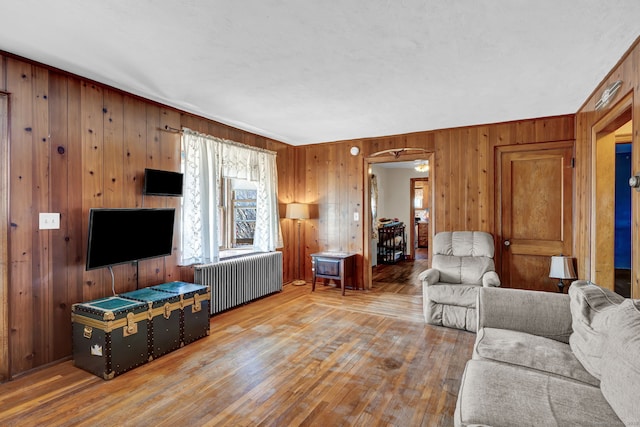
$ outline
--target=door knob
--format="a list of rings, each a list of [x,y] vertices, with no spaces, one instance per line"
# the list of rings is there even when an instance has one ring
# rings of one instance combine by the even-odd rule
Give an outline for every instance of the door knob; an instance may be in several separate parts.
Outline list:
[[[509,240],[505,240],[504,242],[504,246],[509,247],[511,243]]]
[[[628,182],[630,187],[635,189],[640,192],[640,174],[636,174],[635,176],[630,177]]]

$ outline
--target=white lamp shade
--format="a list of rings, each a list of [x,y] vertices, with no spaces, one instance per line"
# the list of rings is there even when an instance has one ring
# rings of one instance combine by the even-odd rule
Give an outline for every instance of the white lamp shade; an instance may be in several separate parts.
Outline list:
[[[291,203],[286,206],[286,218],[293,219],[310,219],[309,210],[309,205],[301,203]]]
[[[549,276],[550,278],[565,279],[573,279],[577,277],[573,267],[573,263],[571,258],[566,256],[552,256]]]

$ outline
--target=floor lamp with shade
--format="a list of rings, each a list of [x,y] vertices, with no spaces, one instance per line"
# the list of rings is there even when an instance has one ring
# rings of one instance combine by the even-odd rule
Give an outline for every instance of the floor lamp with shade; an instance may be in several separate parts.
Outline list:
[[[300,252],[301,248],[300,242],[301,238],[301,224],[304,219],[310,219],[309,210],[309,205],[302,203],[291,203],[286,206],[286,213],[285,217],[291,219],[297,220],[298,230],[297,244],[298,248],[297,259],[296,266],[297,264],[297,275],[298,279],[294,280],[291,284],[298,286],[305,285],[306,283],[305,279],[300,279],[302,276],[300,268],[301,266],[300,259],[301,261],[301,256]]]

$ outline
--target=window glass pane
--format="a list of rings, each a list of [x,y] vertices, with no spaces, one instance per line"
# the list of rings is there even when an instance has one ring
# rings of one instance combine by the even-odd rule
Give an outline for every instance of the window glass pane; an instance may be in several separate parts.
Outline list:
[[[236,208],[241,208],[245,207],[250,208],[252,207],[255,208],[256,204],[255,200],[251,201],[236,201],[235,204]]]
[[[256,218],[256,208],[254,207],[252,208],[236,208],[236,222],[240,222],[253,221],[255,222]]]
[[[253,244],[253,239],[255,232],[255,222],[236,222],[236,235],[235,237],[236,241],[236,245],[249,245]]]
[[[244,181],[240,183],[234,182],[233,201],[234,233],[234,246],[252,245],[255,232],[255,223],[257,210],[256,203],[257,192],[255,189],[255,184]]]
[[[255,200],[256,198],[257,191],[255,190],[243,189],[239,190],[235,190],[235,199],[238,200]]]

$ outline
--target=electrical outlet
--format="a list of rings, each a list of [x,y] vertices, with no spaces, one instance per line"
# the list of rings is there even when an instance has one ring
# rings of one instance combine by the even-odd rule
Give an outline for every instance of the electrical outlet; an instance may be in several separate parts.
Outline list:
[[[39,229],[60,229],[60,213],[39,213]]]
[[[358,212],[354,212],[353,216],[354,220],[355,221],[359,221],[359,214]]]

